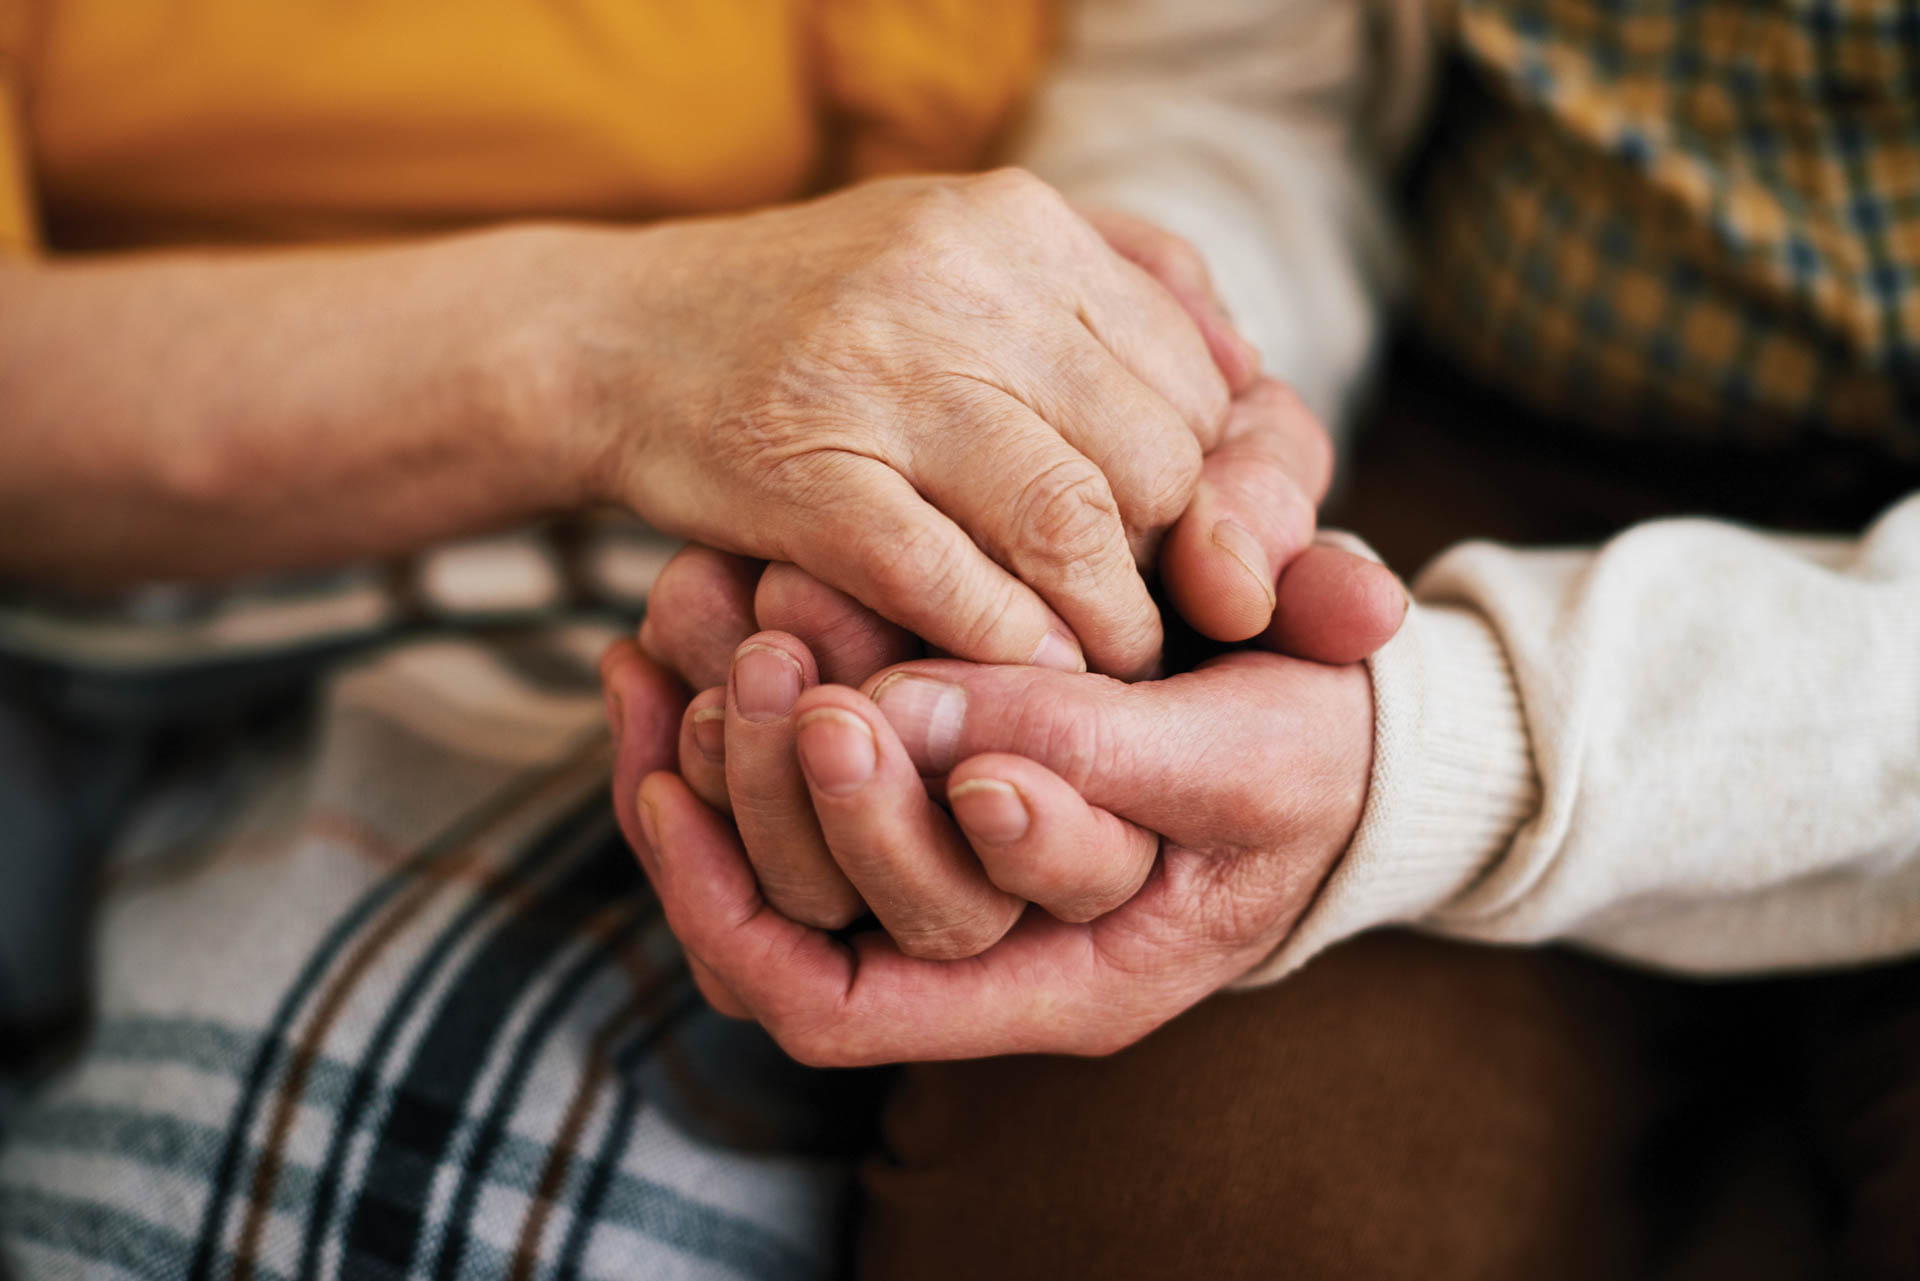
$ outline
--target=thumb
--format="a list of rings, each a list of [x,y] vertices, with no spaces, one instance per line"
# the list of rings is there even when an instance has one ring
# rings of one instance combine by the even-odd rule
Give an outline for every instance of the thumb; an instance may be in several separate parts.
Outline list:
[[[1029,758],[1065,780],[1089,803],[1185,843],[1203,842],[1232,807],[1215,803],[1222,789],[1259,788],[1255,775],[1271,779],[1285,767],[1284,689],[1265,668],[1295,666],[1273,655],[1237,655],[1201,671],[1130,685],[1101,676],[929,659],[892,668],[869,682],[869,694],[898,735],[922,776],[941,777],[961,762],[982,753],[1008,753]]]

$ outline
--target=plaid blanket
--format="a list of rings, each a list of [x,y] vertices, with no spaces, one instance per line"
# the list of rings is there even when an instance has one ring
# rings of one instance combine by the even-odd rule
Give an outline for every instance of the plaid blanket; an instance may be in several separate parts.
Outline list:
[[[49,1072],[17,1031],[8,1054],[18,1075],[0,1113],[0,1275],[274,1281],[284,1278],[813,1277],[832,1273],[849,1146],[857,1142],[867,1079],[798,1069],[755,1030],[707,1010],[611,817],[604,793],[609,753],[593,661],[612,631],[577,623],[474,636],[424,635],[327,667],[321,679],[255,681],[251,694],[145,711],[141,728],[86,722],[73,709],[114,702],[36,674],[5,703],[0,743],[0,1019],[54,1009],[82,961],[91,972],[91,1015],[75,1048]],[[80,922],[94,836],[104,836],[93,950],[62,947]]]

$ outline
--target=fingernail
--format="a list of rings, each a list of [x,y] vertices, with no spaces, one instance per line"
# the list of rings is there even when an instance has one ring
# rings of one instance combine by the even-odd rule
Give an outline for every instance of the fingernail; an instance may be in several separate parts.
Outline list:
[[[742,716],[750,722],[763,723],[779,719],[790,712],[801,691],[802,673],[798,662],[785,652],[766,645],[752,645],[743,649],[734,660],[733,675],[735,699]]]
[[[1242,526],[1232,520],[1220,520],[1213,528],[1212,539],[1215,544],[1239,562],[1256,584],[1266,600],[1270,611],[1276,603],[1275,591],[1271,574],[1265,570],[1266,555],[1258,541]]]
[[[966,709],[965,693],[960,687],[939,680],[898,672],[884,680],[874,691],[873,699],[887,717],[911,755],[927,773],[944,773],[954,764]]]
[[[998,779],[979,778],[967,780],[948,789],[948,799],[956,818],[969,835],[994,844],[1005,844],[1019,840],[1030,828],[1030,815],[1019,792],[1010,784]]]
[[[1077,645],[1067,636],[1056,630],[1050,630],[1042,639],[1029,661],[1029,665],[1082,673],[1087,672],[1087,664]]]
[[[724,727],[725,711],[723,707],[709,707],[695,712],[691,718],[692,734],[697,749],[710,761],[718,763],[724,759]]]
[[[624,705],[620,694],[610,685],[606,688],[604,701],[606,714],[613,743],[617,751],[620,744],[624,725]]]
[[[654,856],[658,859],[661,849],[658,815],[652,803],[642,793],[637,798],[636,808],[643,834]]]
[[[796,730],[796,744],[803,769],[814,786],[831,795],[844,796],[859,790],[871,779],[877,764],[877,748],[870,725],[858,716],[837,708],[818,708],[801,717]]]

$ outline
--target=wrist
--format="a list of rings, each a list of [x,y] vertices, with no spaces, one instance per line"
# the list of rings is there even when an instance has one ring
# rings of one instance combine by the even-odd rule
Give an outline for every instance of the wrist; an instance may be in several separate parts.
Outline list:
[[[1332,873],[1354,842],[1364,819],[1373,773],[1375,749],[1375,698],[1372,678],[1366,664],[1356,663],[1328,669],[1327,694],[1333,705],[1320,716],[1321,785],[1315,791],[1323,806],[1315,827],[1319,838],[1314,844],[1324,876]]]
[[[1418,606],[1411,612],[1400,634],[1367,663],[1373,686],[1375,749],[1363,813],[1343,856],[1337,860],[1315,900],[1278,952],[1242,980],[1245,985],[1273,981],[1338,941],[1377,925],[1432,920],[1495,865],[1539,805],[1539,785],[1520,699],[1500,636],[1480,614],[1461,608]]]
[[[630,348],[631,317],[618,315],[614,307],[640,308],[644,290],[633,290],[628,301],[605,298],[614,277],[627,277],[617,258],[630,254],[629,234],[585,227],[530,225],[482,234],[469,246],[488,261],[483,278],[493,284],[477,302],[485,330],[477,344],[473,384],[484,404],[478,417],[497,430],[502,457],[550,510],[608,505],[635,506],[628,468],[647,448],[641,435],[656,418],[642,399],[649,388]]]

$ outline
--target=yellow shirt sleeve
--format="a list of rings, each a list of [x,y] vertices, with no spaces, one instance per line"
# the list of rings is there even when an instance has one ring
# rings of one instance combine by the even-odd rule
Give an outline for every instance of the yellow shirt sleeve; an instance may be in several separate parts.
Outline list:
[[[995,144],[1023,107],[1038,78],[1054,40],[1055,0],[922,0],[907,5],[896,0],[824,0],[819,11],[818,47],[827,105],[843,133],[843,178],[854,180],[896,172],[971,169],[990,159]]]

